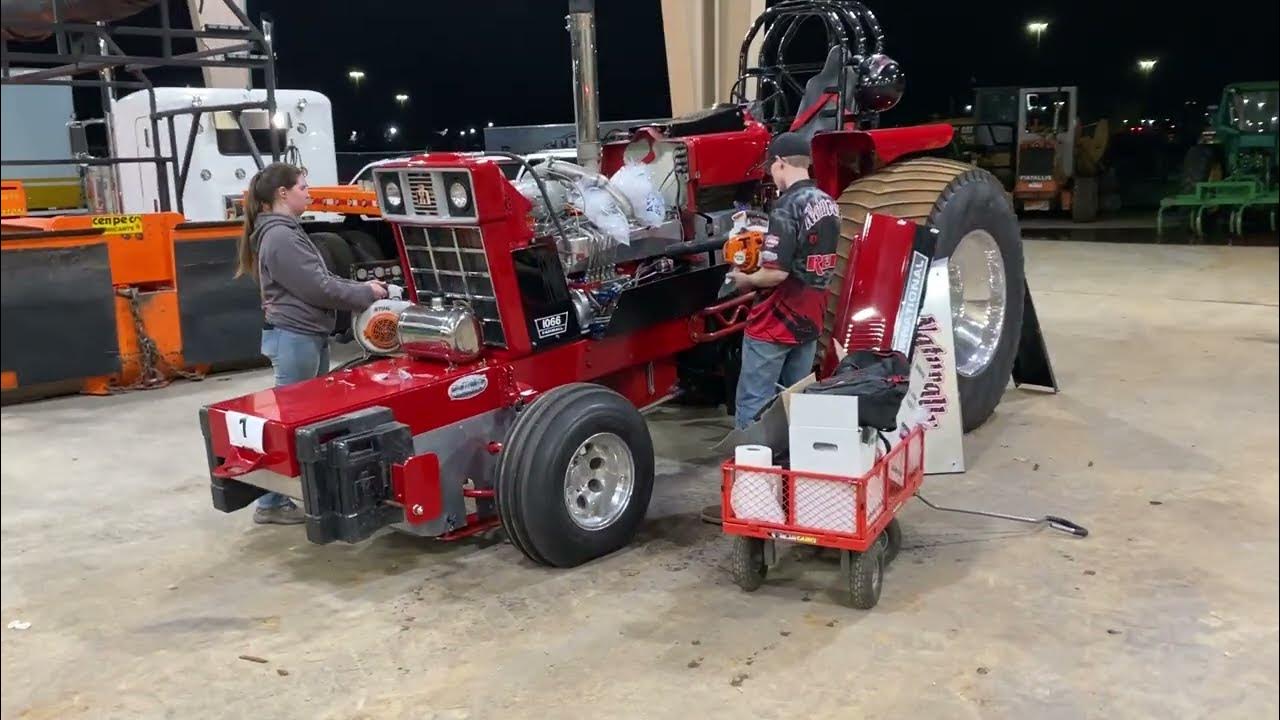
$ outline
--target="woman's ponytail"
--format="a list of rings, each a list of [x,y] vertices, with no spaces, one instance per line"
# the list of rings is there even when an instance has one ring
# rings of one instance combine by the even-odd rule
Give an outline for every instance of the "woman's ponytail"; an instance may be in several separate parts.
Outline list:
[[[243,231],[237,245],[235,278],[239,278],[247,274],[258,279],[258,248],[254,246],[252,239],[258,216],[272,205],[276,191],[281,187],[290,188],[295,186],[302,174],[301,170],[295,166],[285,163],[272,163],[261,170],[251,178],[246,193],[244,208],[244,222]]]

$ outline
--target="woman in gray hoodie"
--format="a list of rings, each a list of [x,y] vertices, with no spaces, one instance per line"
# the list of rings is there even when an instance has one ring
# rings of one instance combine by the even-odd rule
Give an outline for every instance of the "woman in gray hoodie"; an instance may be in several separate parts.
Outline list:
[[[387,286],[380,281],[356,282],[341,278],[328,271],[317,248],[298,221],[309,201],[305,171],[285,163],[273,163],[263,168],[250,181],[245,208],[244,232],[238,245],[237,278],[248,273],[258,280],[265,318],[261,351],[272,363],[276,386],[288,385],[316,377],[329,371],[328,338],[335,328],[337,310],[360,312],[379,299],[387,297]],[[286,496],[269,492],[259,499],[254,516],[255,523],[296,524],[306,521],[303,512]]]

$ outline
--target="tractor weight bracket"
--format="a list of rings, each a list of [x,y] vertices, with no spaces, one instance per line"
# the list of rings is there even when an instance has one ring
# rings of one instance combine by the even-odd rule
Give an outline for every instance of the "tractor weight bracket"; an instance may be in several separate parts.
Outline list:
[[[440,488],[440,468],[438,456],[432,452],[408,458],[403,463],[392,463],[391,474],[393,497],[403,506],[406,523],[412,525],[421,524],[437,518],[444,508]]]

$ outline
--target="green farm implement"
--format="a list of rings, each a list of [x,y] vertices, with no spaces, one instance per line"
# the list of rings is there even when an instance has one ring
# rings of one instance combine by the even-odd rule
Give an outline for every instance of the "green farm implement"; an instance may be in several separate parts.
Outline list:
[[[1182,193],[1164,198],[1157,215],[1157,233],[1163,234],[1165,212],[1172,208],[1185,208],[1192,233],[1204,236],[1206,215],[1215,212],[1227,212],[1229,233],[1243,235],[1246,213],[1266,212],[1271,232],[1276,232],[1280,196],[1277,183],[1278,113],[1280,102],[1280,82],[1231,83],[1224,88],[1220,102],[1212,118],[1212,123],[1199,144],[1189,150],[1184,164]]]

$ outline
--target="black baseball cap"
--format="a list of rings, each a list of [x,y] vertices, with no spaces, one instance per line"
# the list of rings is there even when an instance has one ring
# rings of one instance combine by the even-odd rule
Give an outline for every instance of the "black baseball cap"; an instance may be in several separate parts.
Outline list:
[[[811,157],[810,142],[800,134],[793,132],[784,132],[774,137],[769,146],[766,157],[769,162],[778,157]]]

